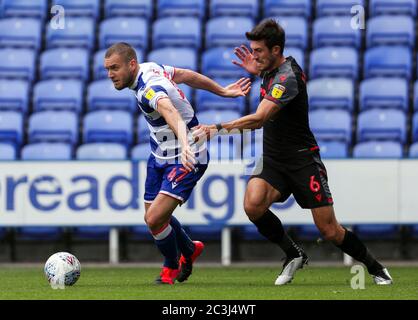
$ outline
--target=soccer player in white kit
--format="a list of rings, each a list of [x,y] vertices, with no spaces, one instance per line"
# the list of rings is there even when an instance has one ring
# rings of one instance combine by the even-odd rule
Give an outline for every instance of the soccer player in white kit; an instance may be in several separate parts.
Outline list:
[[[104,65],[108,72],[108,76],[112,81],[117,90],[128,88],[134,92],[138,102],[138,106],[144,115],[150,130],[151,154],[148,161],[144,200],[145,204],[145,221],[152,235],[159,250],[165,258],[163,268],[155,283],[174,284],[175,280],[181,282],[187,280],[191,273],[194,260],[200,255],[204,247],[203,243],[199,241],[192,241],[182,227],[180,223],[172,214],[176,207],[186,202],[198,180],[202,177],[208,165],[209,158],[205,143],[196,144],[190,130],[199,124],[193,109],[183,92],[178,88],[177,83],[184,83],[192,87],[209,91],[224,97],[234,97],[245,96],[250,90],[250,79],[243,78],[232,84],[223,87],[207,77],[191,70],[177,68],[150,62],[138,64],[135,51],[129,44],[121,42],[113,45],[108,49],[105,55]]]

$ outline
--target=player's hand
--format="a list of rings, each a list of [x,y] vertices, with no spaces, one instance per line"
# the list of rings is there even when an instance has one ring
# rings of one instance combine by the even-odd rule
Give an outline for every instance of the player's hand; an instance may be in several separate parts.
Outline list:
[[[192,134],[195,142],[204,141],[211,139],[214,136],[218,133],[218,130],[216,129],[216,125],[208,125],[200,124],[192,128]]]
[[[224,97],[232,97],[232,98],[241,96],[245,96],[250,92],[251,86],[251,80],[248,78],[242,78],[237,81],[225,87],[224,88]]]
[[[189,172],[194,170],[195,169],[195,165],[197,162],[197,161],[194,154],[189,145],[182,147],[181,157],[181,161],[183,165]]]
[[[234,50],[234,54],[239,58],[240,62],[235,60],[232,61],[232,63],[240,67],[244,68],[248,72],[254,75],[259,75],[260,72],[257,68],[256,62],[252,54],[248,48],[244,45],[239,46],[241,47],[235,47]]]

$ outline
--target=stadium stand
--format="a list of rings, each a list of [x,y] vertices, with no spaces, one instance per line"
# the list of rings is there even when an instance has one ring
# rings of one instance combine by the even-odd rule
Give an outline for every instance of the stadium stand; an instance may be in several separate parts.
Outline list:
[[[210,17],[229,16],[247,16],[255,19],[258,17],[259,7],[259,1],[255,0],[231,0],[227,1],[219,0],[212,0],[210,3]]]
[[[127,16],[134,16],[143,17],[148,20],[152,18],[153,14],[154,6],[154,0],[106,0],[104,6],[104,10],[105,18],[108,18],[120,16],[124,17]]]
[[[25,114],[28,112],[29,98],[29,89],[30,87],[28,82],[19,80],[0,80],[0,111],[14,111]]]
[[[153,48],[156,49],[163,47],[173,46],[184,47],[190,47],[198,49],[200,48],[202,43],[201,28],[201,23],[199,19],[195,17],[168,17],[166,18],[161,18],[156,20],[153,25]]]
[[[29,144],[25,145],[22,149],[22,154],[21,156],[22,160],[72,160],[72,149],[70,144],[64,143],[51,143],[43,142],[41,143],[37,143]]]
[[[88,144],[83,144],[78,147],[76,154],[76,159],[81,160],[125,160],[127,157],[127,151],[125,146],[121,144],[117,143],[86,143]]]
[[[37,82],[33,89],[33,112],[44,111],[71,111],[79,114],[85,110],[83,110],[84,100],[84,90],[82,81],[70,79],[71,80],[54,79]]]
[[[103,61],[106,48],[116,41],[125,41],[135,45],[140,62],[147,61],[200,71],[222,83],[230,83],[249,74],[232,64],[234,47],[246,42],[244,33],[263,18],[272,17],[279,20],[287,32],[285,54],[293,56],[309,76],[308,85],[311,124],[321,149],[321,156],[328,159],[343,158],[418,158],[418,90],[416,52],[416,0],[265,0],[261,2],[253,0],[154,0],[0,0],[0,160],[95,159],[147,159],[150,151],[147,125],[143,115],[139,114],[135,100],[129,91],[116,91],[108,80]],[[197,111],[201,124],[231,120],[256,110],[259,102],[260,79],[254,81],[250,97],[229,100],[185,86],[180,86]],[[16,234],[29,239],[56,239],[63,234],[61,228],[20,228]],[[351,28],[351,6],[366,4],[369,11],[366,30]],[[50,24],[53,20],[49,5],[65,6],[66,22],[64,29],[53,29]],[[396,232],[391,225],[369,229],[355,229],[361,234],[374,234],[389,238]],[[211,155],[229,158],[230,142],[221,143],[219,150],[211,150]],[[247,158],[261,153],[251,142],[244,146],[243,155]],[[220,229],[208,230],[192,228],[196,235],[203,231],[210,239],[219,238]],[[90,235],[97,231],[96,238],[108,239],[109,228],[98,229],[92,226]],[[295,231],[311,239],[317,239],[316,231],[307,227]],[[81,229],[75,229],[80,237],[90,237]],[[144,234],[140,226],[137,234]],[[251,229],[246,236],[251,239]]]

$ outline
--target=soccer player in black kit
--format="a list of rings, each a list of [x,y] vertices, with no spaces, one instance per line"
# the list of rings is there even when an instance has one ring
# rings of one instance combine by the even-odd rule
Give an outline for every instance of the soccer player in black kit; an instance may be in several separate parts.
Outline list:
[[[224,133],[234,129],[242,130],[263,128],[263,154],[253,174],[249,179],[245,194],[244,207],[247,216],[255,225],[260,233],[269,240],[282,248],[286,255],[282,271],[274,283],[278,286],[291,282],[296,271],[307,263],[308,258],[304,252],[286,233],[279,218],[268,209],[275,202],[284,202],[292,193],[301,208],[311,209],[314,221],[324,239],[332,242],[345,253],[365,264],[377,285],[391,285],[393,281],[386,268],[375,259],[363,243],[355,234],[341,226],[336,219],[333,207],[333,200],[328,186],[326,169],[320,158],[319,148],[309,126],[308,115],[309,109],[305,75],[293,57],[284,57],[285,33],[281,26],[273,19],[268,19],[261,22],[250,32],[245,33],[250,43],[251,51],[244,45],[235,49],[235,54],[240,60],[233,63],[262,78],[260,97],[261,101],[255,113],[229,122],[212,125],[200,125],[195,128],[195,138],[211,137],[219,132]]]

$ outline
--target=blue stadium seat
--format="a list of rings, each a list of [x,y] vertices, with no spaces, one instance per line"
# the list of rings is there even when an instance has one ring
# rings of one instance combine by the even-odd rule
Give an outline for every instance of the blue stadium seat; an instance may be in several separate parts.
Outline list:
[[[126,42],[136,48],[140,48],[147,51],[149,30],[146,19],[133,17],[118,17],[116,18],[111,18],[101,21],[99,29],[99,45],[100,49],[105,49],[118,42]]]
[[[356,158],[402,158],[403,155],[402,146],[399,142],[389,141],[369,141],[367,142],[362,142],[355,145],[353,151],[353,157]]]
[[[312,5],[310,0],[264,0],[263,11],[266,16],[267,12],[269,16],[278,16],[282,15],[285,16],[294,15],[303,16],[307,18],[311,17]]]
[[[285,31],[286,39],[285,44],[285,49],[288,47],[294,47],[304,49],[306,49],[308,45],[308,24],[307,20],[302,17],[290,16],[279,16],[281,17],[276,17],[276,19]]]
[[[87,100],[87,108],[88,112],[98,110],[104,109],[113,110],[122,110],[130,112],[135,112],[137,109],[137,101],[135,96],[130,89],[125,88],[125,89],[120,91],[115,89],[112,81],[106,79],[98,80],[90,83],[88,87]]]
[[[230,0],[226,1],[222,0],[211,0],[210,5],[210,17],[229,16],[246,16],[254,18],[254,19],[258,17],[259,7],[259,0]]]
[[[93,76],[95,80],[97,80],[107,78],[108,73],[104,66],[105,52],[106,54],[107,49],[103,49],[98,51],[94,54]],[[141,63],[144,61],[144,57],[143,50],[141,49],[135,48],[136,53],[138,62]]]
[[[184,47],[190,47],[198,49],[201,47],[202,38],[201,31],[201,21],[196,17],[168,17],[155,20],[153,24],[153,48],[157,49],[158,48],[171,46]]]
[[[125,17],[130,16],[134,16],[143,17],[147,19],[151,19],[153,15],[154,5],[154,0],[105,0],[104,9],[105,18],[110,18],[120,16]]]
[[[16,149],[12,144],[8,143],[0,143],[0,160],[6,161],[7,160],[15,160],[17,157],[16,153]],[[0,134],[1,136],[1,132],[0,130]]]
[[[73,240],[85,240],[90,241],[88,240],[97,241],[107,241],[109,237],[109,233],[111,228],[107,226],[79,226],[81,227],[76,227],[72,229],[71,235]]]
[[[209,19],[206,25],[206,48],[210,48],[220,46],[228,47],[232,47],[239,46],[244,43],[247,43],[247,40],[245,36],[245,32],[249,31],[253,28],[254,24],[253,19],[246,17],[220,17]]]
[[[202,59],[202,71],[206,76],[213,77],[235,77],[233,78],[247,77],[248,73],[244,69],[232,64],[231,60],[235,60],[235,56],[233,53],[233,48],[217,47],[219,48],[214,48],[204,51]]]
[[[410,15],[415,17],[417,12],[417,5],[415,0],[370,0],[369,6],[369,10],[370,16],[374,16],[378,15],[387,14],[395,15],[399,14],[404,15],[402,14]]]
[[[131,153],[131,159],[134,160],[147,160],[149,157],[151,153],[151,148],[149,143],[141,143],[132,148]]]
[[[0,112],[0,142],[6,142],[14,145],[15,146],[21,146],[23,139],[23,115],[20,113],[9,111]]]
[[[47,12],[48,0],[4,0],[0,2],[0,13],[2,13],[3,17],[27,17],[36,18],[42,20],[44,20]]]
[[[85,81],[89,79],[89,73],[90,69],[89,62],[89,55],[87,49],[73,48],[59,48],[57,49],[51,49],[43,52],[40,59],[40,73],[43,80],[54,78],[71,78],[85,80]]]
[[[383,240],[396,239],[400,237],[400,232],[398,224],[359,224],[353,226],[353,231],[360,239],[365,240]]]
[[[344,109],[350,111],[354,110],[354,85],[352,80],[344,78],[320,78],[318,79],[310,80],[307,84],[310,110],[321,108],[335,108]]]
[[[357,52],[354,48],[346,47],[324,47],[326,48],[321,48],[311,51],[310,60],[310,67],[309,76],[311,79],[321,77],[337,77],[354,79],[354,80],[358,78],[359,70],[358,60],[359,60]]]
[[[148,122],[147,122],[143,113],[140,113],[138,119],[137,132],[137,138],[138,144],[142,144],[144,143],[149,144],[150,137],[149,134],[149,129]]]
[[[303,50],[299,48],[293,47],[287,47],[285,46],[284,52],[284,56],[287,57],[292,56],[296,61],[298,63],[302,70],[304,70],[305,62],[305,54]]]
[[[360,111],[375,108],[397,108],[406,111],[407,113],[409,104],[408,89],[408,84],[406,79],[389,77],[384,78],[382,77],[377,77],[364,80],[360,83],[359,102]]]
[[[133,123],[132,116],[129,112],[121,111],[102,110],[100,111],[93,111],[85,115],[84,120],[83,143],[98,142],[116,142],[128,145],[132,145],[132,133]]]
[[[205,16],[206,4],[206,0],[157,0],[157,14],[158,18],[168,16],[196,16],[200,18],[204,18]]]
[[[70,144],[62,143],[51,143],[44,142],[40,143],[27,144],[23,147],[21,152],[21,156],[22,160],[71,160],[72,156],[72,148]]]
[[[366,50],[364,58],[364,78],[383,76],[392,77],[403,77],[411,80],[412,66],[412,52],[408,47],[398,46],[380,46]]]
[[[54,79],[37,82],[34,87],[33,92],[33,109],[36,113],[38,111],[57,110],[55,111],[64,110],[72,111],[78,113],[83,112],[83,108],[84,94],[83,96],[84,88],[83,83],[79,80],[67,79],[69,80]]]
[[[383,16],[379,16],[369,19],[366,31],[367,47],[372,47],[382,45],[395,45],[408,46],[412,48],[415,46],[415,23],[411,16],[399,16],[385,15]]]
[[[33,227],[20,227],[16,229],[16,236],[17,240],[36,241],[51,241],[58,240],[62,237],[63,233],[63,229],[61,227],[39,226]]]
[[[415,112],[412,118],[412,126],[411,131],[412,129],[412,141],[414,142],[418,141],[418,112]]]
[[[118,143],[86,143],[88,144],[83,144],[79,146],[76,152],[76,159],[81,160],[125,160],[127,157],[127,153],[126,146]]]
[[[317,140],[318,144],[320,148],[320,150],[321,158],[328,159],[336,159],[347,158],[348,156],[348,147],[347,143],[339,141],[335,141],[327,140],[329,141],[321,140]]]
[[[34,51],[29,49],[12,49],[0,49],[0,79],[22,79],[31,82],[33,81],[35,74],[35,58],[36,56]]]
[[[78,143],[78,118],[75,113],[68,111],[45,111],[41,112],[37,112],[32,114],[29,119],[29,123],[28,134],[30,143],[41,142],[63,142],[73,144]]]
[[[9,18],[7,19],[0,19],[0,47],[4,48],[8,47],[33,49],[38,51],[41,45],[41,24],[39,20],[32,18]]]
[[[229,98],[225,98],[205,90],[196,90],[196,110],[200,111],[213,110],[229,110],[236,111],[244,115],[245,107],[245,97]],[[236,79],[220,78],[214,78],[215,81],[224,87],[236,81]]]
[[[80,47],[85,48],[90,50],[95,47],[95,31],[96,25],[95,21],[91,18],[85,17],[68,17],[65,21],[65,29],[59,29],[53,28],[48,24],[46,28],[46,44],[47,48],[68,47]]]
[[[316,110],[309,113],[309,120],[312,131],[317,139],[322,140],[336,140],[351,143],[352,123],[351,114],[345,110]]]
[[[412,158],[418,158],[418,142],[414,142],[416,143],[411,144],[409,150],[409,157]]]
[[[7,111],[5,110],[15,111],[23,113],[26,113],[28,109],[29,91],[29,85],[26,81],[16,80],[0,80],[0,111]]]
[[[100,0],[53,0],[51,5],[62,5],[65,9],[65,13],[66,17],[69,16],[87,16],[92,17],[96,19],[100,16]]]
[[[216,110],[214,111],[207,111],[197,112],[196,116],[201,124],[211,124],[230,121],[235,120],[241,117],[241,116],[238,112],[234,111],[226,110]]]
[[[249,97],[250,113],[254,113],[257,109],[260,102],[261,102],[260,97],[261,79],[256,79],[251,85],[251,89]]]
[[[360,113],[358,117],[357,138],[359,142],[369,140],[394,140],[403,143],[406,141],[406,117],[403,111],[395,109],[372,109]]]
[[[160,64],[172,66],[182,68],[194,70],[198,70],[197,55],[195,50],[191,48],[161,48],[149,52],[147,61],[151,61]]]
[[[351,15],[351,9],[353,6],[360,5],[363,7],[365,6],[365,0],[316,0],[316,17],[331,16],[344,15],[346,16]]]
[[[351,16],[337,16],[333,17],[325,17],[316,19],[313,24],[313,48],[320,48],[326,46],[348,46],[357,48],[361,48],[361,31],[357,29],[351,27]]]

